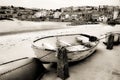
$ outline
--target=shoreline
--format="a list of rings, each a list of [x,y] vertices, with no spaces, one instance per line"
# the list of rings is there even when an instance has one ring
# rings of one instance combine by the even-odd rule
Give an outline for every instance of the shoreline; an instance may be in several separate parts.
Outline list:
[[[15,21],[10,21],[4,20],[6,21],[0,21],[1,28],[0,32],[0,36],[10,35],[19,34],[33,32],[46,31],[53,30],[62,29],[77,28],[83,27],[90,26],[90,27],[100,25],[106,26],[110,26],[111,25],[104,24],[100,23],[102,24],[98,23],[100,24],[88,24],[80,25],[76,25],[72,26],[74,25],[68,25],[71,23],[67,22],[48,22],[50,21],[46,22],[39,22],[25,21],[13,20]],[[114,25],[113,27],[115,27]]]
[[[67,28],[68,26],[67,27],[68,22],[39,22],[25,21],[21,21],[17,20],[13,21],[9,21],[5,20],[6,21],[0,21],[0,26],[1,24],[0,28],[1,28],[0,32],[0,36],[8,35],[11,34],[9,35],[14,34],[24,33],[33,32],[40,31],[51,30],[58,29]]]

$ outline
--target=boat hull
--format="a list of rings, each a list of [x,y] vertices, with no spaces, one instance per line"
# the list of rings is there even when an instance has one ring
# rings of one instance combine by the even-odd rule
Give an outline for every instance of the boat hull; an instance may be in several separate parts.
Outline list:
[[[34,46],[32,46],[35,53],[36,56],[37,54],[37,58],[38,58],[43,62],[57,62],[57,56],[55,56],[56,54],[56,52],[50,52],[53,54],[50,54],[49,53],[48,51],[45,51],[41,49],[39,49]],[[78,61],[83,59],[87,57],[93,53],[96,49],[96,47],[93,48],[89,50],[83,51],[79,52],[81,51],[77,52],[68,53],[68,61],[71,62]],[[47,55],[47,56],[46,56],[42,58],[41,57],[45,55]],[[47,53],[48,54],[49,54],[48,56]]]
[[[40,39],[35,41],[34,41],[32,45],[33,51],[34,49],[35,54],[37,57],[38,58],[43,62],[57,62],[57,55],[56,57],[57,52],[55,51],[50,50],[52,51],[50,51],[43,49],[40,47],[36,46],[35,42],[40,41],[38,40],[42,40]],[[81,60],[87,57],[93,53],[93,51],[94,53],[96,49],[99,42],[100,41],[97,41],[93,42],[96,44],[92,47],[88,49],[77,51],[71,51],[67,53],[69,63],[70,62],[72,62]]]

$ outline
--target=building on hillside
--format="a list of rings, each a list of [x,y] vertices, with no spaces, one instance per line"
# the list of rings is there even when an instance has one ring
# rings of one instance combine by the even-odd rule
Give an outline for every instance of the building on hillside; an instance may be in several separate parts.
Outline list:
[[[12,18],[13,10],[11,9],[5,8],[7,9],[0,9],[0,19],[7,18]]]
[[[99,17],[99,21],[103,23],[107,23],[108,17],[107,17],[104,15],[103,15]]]
[[[63,21],[70,21],[70,14],[67,12],[65,12],[60,15],[60,20]]]
[[[55,13],[54,11],[53,18],[56,19],[60,19],[61,13],[62,12],[57,11]]]
[[[92,17],[92,13],[84,12],[83,11],[82,16],[84,21],[90,21]]]
[[[34,15],[37,17],[43,17],[47,16],[47,11],[45,10],[43,10],[38,12]]]
[[[76,20],[74,21],[78,20],[76,21],[80,20],[78,18],[78,14],[71,14],[71,20]]]
[[[95,21],[99,21],[100,14],[97,12],[93,13],[92,14],[92,19],[91,17],[92,21],[97,22]]]

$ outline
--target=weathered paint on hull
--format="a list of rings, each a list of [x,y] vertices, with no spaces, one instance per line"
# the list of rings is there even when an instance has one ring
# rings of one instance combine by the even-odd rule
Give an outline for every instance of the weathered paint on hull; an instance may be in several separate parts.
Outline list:
[[[56,57],[57,52],[53,50],[54,51],[50,50],[52,51],[48,50],[46,50],[42,48],[42,43],[49,43],[56,48],[56,43],[55,45],[56,41],[56,38],[54,38],[57,36],[48,36],[48,37],[41,38],[34,41],[32,47],[35,53],[35,54],[37,57],[38,58],[42,61],[45,62],[57,62],[57,55]],[[96,49],[97,45],[98,45],[99,41],[95,41],[93,46],[89,48],[85,48],[81,50],[72,51],[68,51],[68,61],[71,62],[78,61],[87,57],[93,53]],[[65,35],[61,36],[63,35],[59,36],[56,37],[62,38],[60,39],[65,40],[67,41],[65,42],[69,42],[74,43],[76,42],[76,39],[75,38],[81,35],[79,34],[80,35],[76,34],[77,35],[73,34],[73,35],[70,34],[66,36]],[[87,40],[88,42],[90,41],[88,40]],[[50,48],[53,49],[55,48]]]
[[[53,52],[52,51],[50,55],[49,52],[50,54],[50,52],[44,50],[42,49],[37,48],[34,46],[32,46],[34,51],[35,51],[35,56],[36,54],[38,59],[39,57],[41,61],[44,62],[57,62],[57,57],[55,56],[56,54],[56,52]],[[83,59],[87,57],[93,53],[96,49],[96,45],[94,48],[84,51],[79,52],[81,51],[77,52],[68,53],[68,61],[71,62],[78,61]],[[47,56],[43,57],[44,58],[41,58],[43,56],[46,55],[47,55]],[[47,53],[48,54],[49,54],[48,56]]]

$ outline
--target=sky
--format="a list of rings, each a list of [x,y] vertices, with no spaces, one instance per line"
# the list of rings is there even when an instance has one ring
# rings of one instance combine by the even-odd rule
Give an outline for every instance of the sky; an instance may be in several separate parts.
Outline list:
[[[120,0],[0,0],[0,6],[8,6],[9,5],[18,6],[30,8],[37,8],[52,9],[56,9],[61,7],[76,6],[87,6],[85,5],[92,6],[90,5],[94,6],[103,5],[107,5],[120,6]]]

